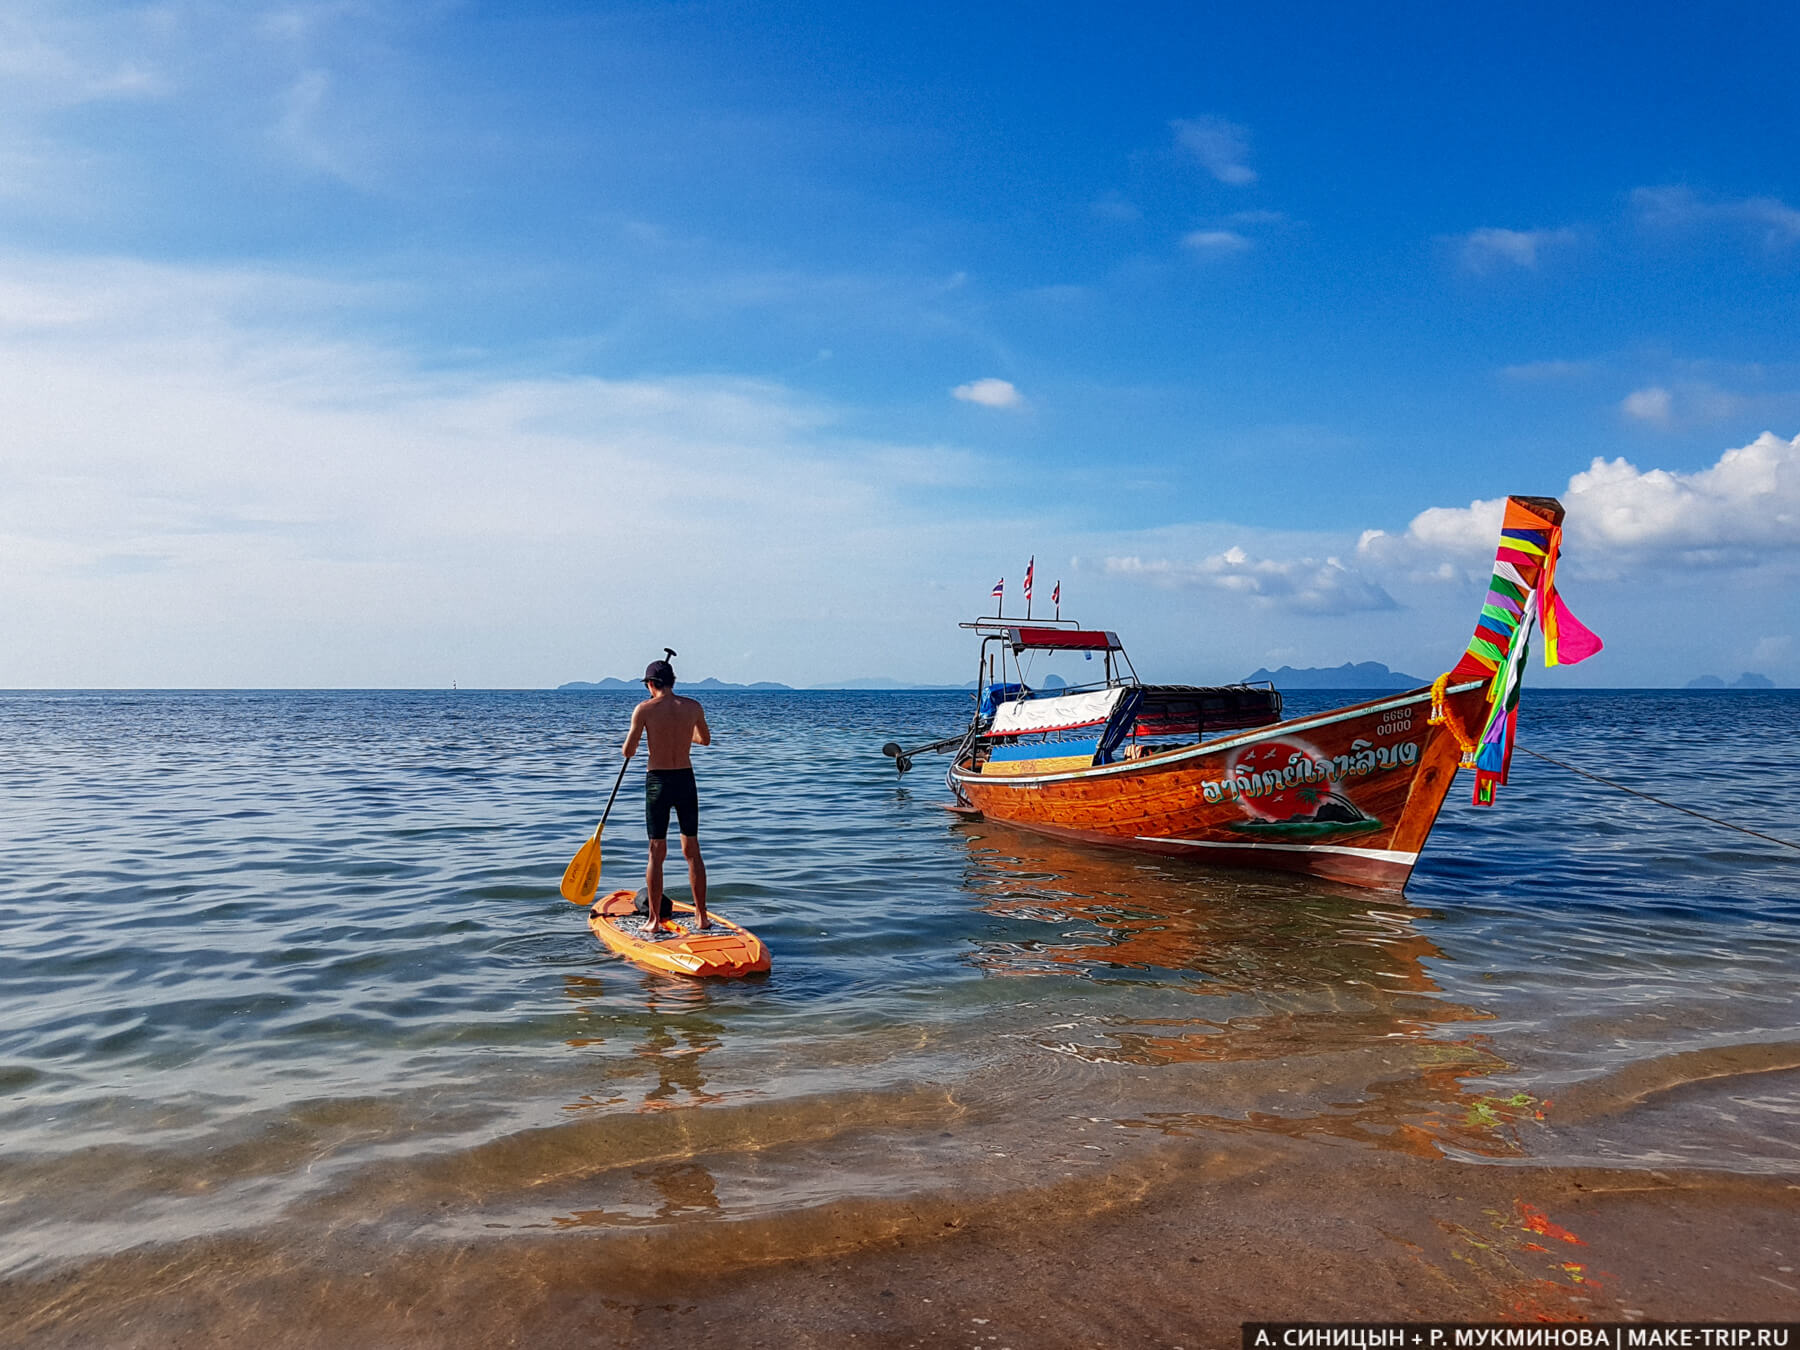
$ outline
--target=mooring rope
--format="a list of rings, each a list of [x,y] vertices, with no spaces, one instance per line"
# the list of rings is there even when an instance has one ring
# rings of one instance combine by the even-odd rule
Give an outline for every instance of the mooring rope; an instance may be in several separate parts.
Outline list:
[[[1800,844],[1770,835],[1708,815],[1613,781],[1518,744],[1518,749],[1556,766],[1629,794],[1640,797],[1665,807],[1691,815],[1714,824],[1793,849],[1800,850]]]

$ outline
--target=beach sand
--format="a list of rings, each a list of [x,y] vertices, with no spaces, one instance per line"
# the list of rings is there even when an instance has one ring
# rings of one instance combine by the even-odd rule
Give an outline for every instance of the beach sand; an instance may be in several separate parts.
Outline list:
[[[1781,1178],[1468,1163],[1328,1141],[1223,1133],[1168,1141],[1107,1172],[985,1196],[971,1189],[823,1207],[759,1219],[435,1241],[408,1234],[404,1220],[291,1226],[135,1249],[0,1286],[0,1344],[39,1347],[662,1345],[820,1347],[1236,1346],[1242,1320],[1778,1320],[1800,1315],[1800,1186]]]

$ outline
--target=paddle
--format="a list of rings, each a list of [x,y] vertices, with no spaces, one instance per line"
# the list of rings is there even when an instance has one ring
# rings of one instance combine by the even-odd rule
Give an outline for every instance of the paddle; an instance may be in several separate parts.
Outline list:
[[[592,903],[597,890],[602,860],[600,842],[601,835],[630,760],[626,759],[622,765],[603,814],[593,834],[576,853],[566,868],[560,887],[562,896],[572,903],[586,906]]]

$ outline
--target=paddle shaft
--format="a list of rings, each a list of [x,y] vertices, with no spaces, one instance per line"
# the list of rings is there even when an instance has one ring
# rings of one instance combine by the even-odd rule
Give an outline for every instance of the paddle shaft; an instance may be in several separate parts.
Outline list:
[[[622,764],[602,816],[594,831],[593,838],[598,840],[615,801],[626,770],[629,764],[629,758],[626,758]]]

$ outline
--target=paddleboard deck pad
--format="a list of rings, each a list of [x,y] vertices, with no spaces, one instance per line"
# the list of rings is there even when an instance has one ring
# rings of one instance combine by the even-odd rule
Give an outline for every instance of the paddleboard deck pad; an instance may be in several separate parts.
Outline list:
[[[743,927],[709,910],[709,928],[701,931],[681,922],[680,915],[693,916],[692,904],[673,903],[674,916],[661,935],[647,935],[639,900],[632,890],[617,890],[596,899],[589,911],[589,928],[608,949],[643,968],[665,973],[699,977],[737,977],[767,972],[771,965],[769,952],[759,938]]]

